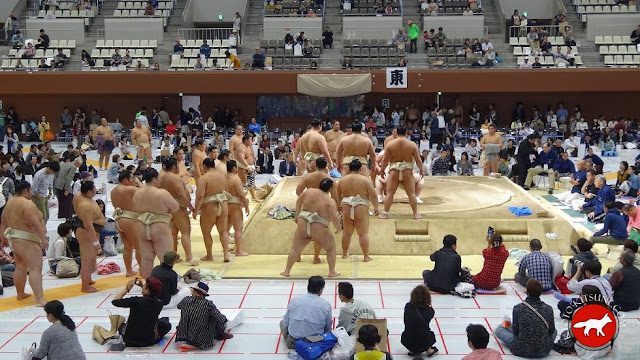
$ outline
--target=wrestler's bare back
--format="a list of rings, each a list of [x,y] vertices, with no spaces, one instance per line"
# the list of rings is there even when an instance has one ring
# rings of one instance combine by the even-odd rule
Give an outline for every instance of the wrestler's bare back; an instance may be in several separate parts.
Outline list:
[[[404,138],[399,138],[395,141],[391,142],[385,147],[385,155],[389,160],[390,163],[399,162],[410,162],[414,161],[415,154],[418,150],[417,145],[413,142]]]
[[[14,229],[30,232],[36,235],[46,242],[42,245],[46,245],[47,230],[42,215],[33,202],[21,196],[15,196],[8,201],[3,211],[2,218],[2,225],[0,233],[2,235],[8,226]]]
[[[138,189],[137,187],[119,184],[111,190],[110,194],[112,203],[114,208],[119,208],[123,210],[133,211],[133,197]]]
[[[340,198],[349,197],[358,195],[364,199],[370,199],[374,204],[377,203],[377,194],[369,177],[359,174],[347,174],[338,181],[337,186],[338,194]]]
[[[133,199],[134,211],[140,213],[149,212],[159,214],[170,214],[178,210],[179,206],[177,202],[168,191],[150,186],[145,186],[134,193]]]

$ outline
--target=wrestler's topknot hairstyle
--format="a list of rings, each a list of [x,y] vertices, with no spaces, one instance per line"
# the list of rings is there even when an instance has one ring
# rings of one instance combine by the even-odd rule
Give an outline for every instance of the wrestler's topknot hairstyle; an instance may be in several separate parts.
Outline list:
[[[321,180],[319,187],[322,191],[327,192],[331,189],[334,183],[330,178],[323,178],[325,179]]]
[[[349,164],[349,170],[352,171],[360,171],[362,164],[358,159],[353,159]]]
[[[214,159],[208,157],[204,159],[203,164],[204,167],[209,169],[211,168],[215,168],[215,163]]]
[[[326,159],[323,157],[318,157],[315,162],[318,169],[325,169],[327,166],[328,165]]]

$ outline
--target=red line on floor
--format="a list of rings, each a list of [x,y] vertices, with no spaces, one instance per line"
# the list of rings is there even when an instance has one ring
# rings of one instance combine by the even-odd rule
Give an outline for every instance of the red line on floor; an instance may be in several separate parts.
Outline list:
[[[99,309],[102,304],[112,295],[110,294],[106,296],[105,299],[104,299],[100,302],[96,308]]]
[[[487,318],[484,318],[485,321],[488,326],[490,331],[492,335],[495,339],[498,344],[501,351],[504,356],[505,354],[503,347],[502,347],[499,339],[494,335],[493,334],[493,330],[491,325],[488,321]]]
[[[382,309],[385,309],[384,301],[381,287],[381,282],[378,282],[379,291],[381,303]]]
[[[515,293],[519,298],[521,301],[525,301],[524,300],[519,293],[511,283],[510,285],[512,289],[513,289]]]
[[[333,308],[337,308],[338,290],[338,282],[334,283],[334,304]]]
[[[478,309],[482,309],[481,308],[476,299],[477,298],[473,298],[473,299],[475,303],[478,308]]]
[[[249,282],[249,283],[241,301],[238,307],[239,309],[242,308],[243,303],[245,300],[250,287],[252,283],[253,282]]]
[[[164,354],[166,350],[169,346],[170,344],[176,336],[177,334],[177,330],[171,337],[163,349],[162,352]]]
[[[289,304],[292,296],[295,284],[295,282],[292,282],[288,300],[287,305]]]
[[[76,326],[76,329],[82,325],[88,318],[86,315],[83,320],[79,322]]]
[[[218,351],[218,354],[221,354],[221,351],[226,342],[227,339],[224,339]]]
[[[276,350],[275,348],[274,354],[278,354],[278,351],[280,343],[282,338],[282,334],[280,333],[278,337],[278,340],[276,346]]]
[[[1,349],[5,346],[16,337],[21,334],[24,330],[37,320],[41,316],[37,316],[25,326],[18,332],[3,344],[0,348]]]
[[[444,349],[446,354],[449,355],[447,347],[441,329],[439,325],[438,319],[436,318],[434,318],[436,325],[438,329],[439,335],[440,333],[441,340],[443,344]]]

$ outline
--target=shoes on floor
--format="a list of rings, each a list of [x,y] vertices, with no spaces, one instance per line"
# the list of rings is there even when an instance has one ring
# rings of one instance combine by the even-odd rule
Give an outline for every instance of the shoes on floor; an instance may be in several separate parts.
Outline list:
[[[523,186],[523,189],[527,191],[531,190],[530,189],[530,187],[528,186]]]
[[[548,195],[549,193],[550,195],[554,193],[554,189],[549,189],[548,191]]]

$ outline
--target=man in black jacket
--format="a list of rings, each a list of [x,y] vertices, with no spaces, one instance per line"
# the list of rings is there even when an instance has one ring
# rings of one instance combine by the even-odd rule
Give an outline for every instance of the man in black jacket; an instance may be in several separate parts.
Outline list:
[[[428,286],[430,290],[440,293],[449,294],[455,287],[459,281],[461,270],[461,257],[456,253],[457,244],[456,246],[457,238],[453,235],[446,235],[443,240],[443,248],[430,255],[431,261],[435,262],[435,266],[433,270],[424,270],[422,274],[423,275],[424,283]]]
[[[272,174],[274,170],[273,162],[274,158],[269,148],[264,148],[266,149],[262,149],[258,156],[258,161],[256,165],[259,167],[259,174]]]
[[[296,173],[296,165],[294,161],[293,160],[293,156],[291,153],[287,153],[286,156],[285,160],[280,163],[279,169],[279,173],[281,177],[290,176],[294,176]]]
[[[525,181],[528,171],[531,166],[532,162],[529,155],[534,155],[537,159],[538,154],[535,143],[540,137],[537,133],[533,133],[519,143],[516,159],[517,159],[518,169],[518,183],[520,186],[524,186]]]
[[[181,260],[178,254],[172,251],[169,251],[164,254],[163,263],[153,268],[150,276],[159,279],[162,284],[162,291],[158,298],[163,302],[164,308],[175,308],[180,302],[184,298],[191,295],[191,291],[189,287],[187,287],[180,289],[177,285],[179,277],[177,273],[173,269],[174,264]]]

